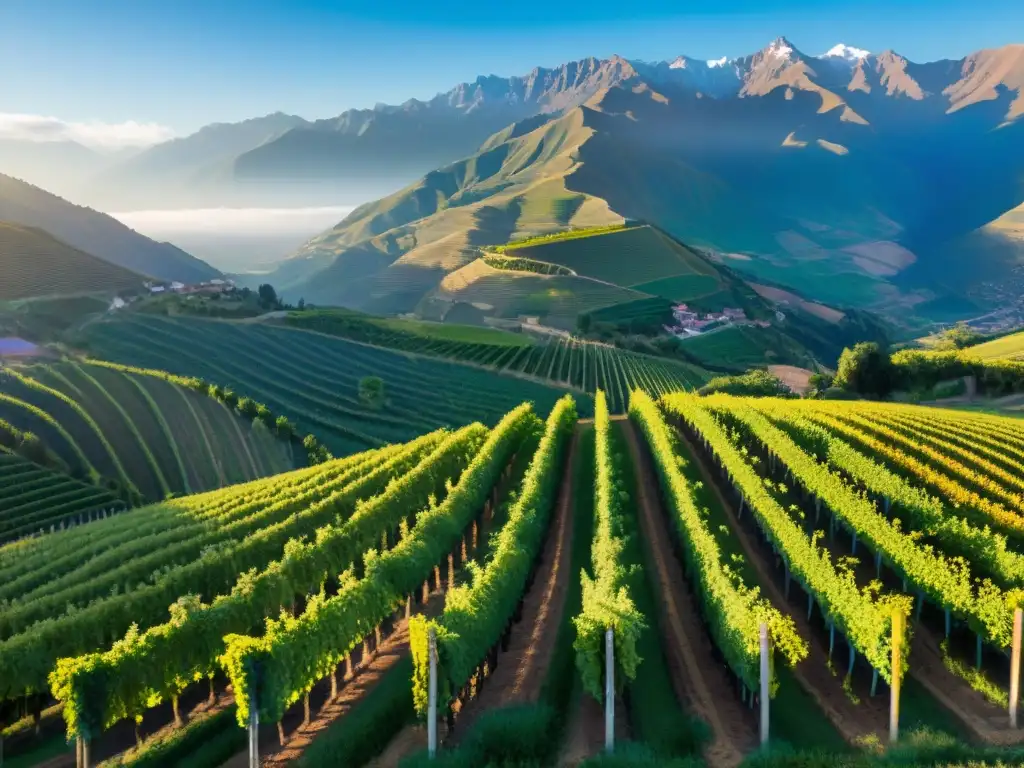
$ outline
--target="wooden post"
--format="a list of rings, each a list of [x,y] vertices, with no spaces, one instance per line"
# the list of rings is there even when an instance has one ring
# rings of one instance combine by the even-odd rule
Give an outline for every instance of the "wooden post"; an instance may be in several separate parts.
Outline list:
[[[894,743],[898,740],[899,724],[899,701],[901,682],[901,645],[903,638],[904,615],[900,612],[895,612],[892,624],[893,633],[892,638],[891,683],[890,690],[891,694],[890,705],[890,742]]]
[[[769,641],[768,629],[766,623],[761,623],[760,628],[760,730],[760,742],[762,746],[767,745],[769,738],[769,701],[770,697],[769,678],[770,674]]]
[[[435,759],[437,747],[437,663],[436,630],[432,625],[428,630],[428,648],[429,670],[428,697],[428,752],[430,759]]]
[[[89,745],[88,739],[82,739],[82,762],[83,768],[90,768],[90,764]]]
[[[1019,689],[1022,635],[1022,611],[1019,607],[1014,612],[1011,659],[1009,705],[1010,723],[1012,728],[1017,728],[1017,710],[1019,695]]]
[[[250,704],[249,729],[249,768],[259,768],[258,743],[258,727],[259,723],[258,710],[253,700]]]
[[[76,739],[76,768],[83,768],[83,746],[84,740],[79,734]]]
[[[605,652],[606,660],[605,669],[606,673],[605,698],[605,751],[611,754],[614,750],[614,716],[615,700],[614,677],[614,633],[612,628],[607,628],[605,635]]]

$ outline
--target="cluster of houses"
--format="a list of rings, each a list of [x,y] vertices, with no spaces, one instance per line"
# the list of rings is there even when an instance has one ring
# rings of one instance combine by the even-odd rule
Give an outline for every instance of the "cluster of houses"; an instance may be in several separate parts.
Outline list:
[[[234,288],[234,281],[216,278],[201,283],[188,285],[177,281],[166,283],[147,283],[146,285],[151,295],[169,292],[185,295],[196,294],[209,294],[220,293]]]
[[[196,284],[186,284],[177,281],[165,282],[147,281],[144,285],[150,296],[154,296],[172,293],[185,296],[200,295],[210,295],[233,291],[235,287],[234,281],[216,278]],[[118,310],[139,299],[141,296],[130,296],[124,297],[120,296],[114,298],[109,308],[111,310]]]
[[[664,326],[666,331],[678,337],[697,335],[711,329],[736,322],[743,322],[748,321],[745,312],[738,308],[726,307],[722,311],[702,314],[684,304],[679,304],[672,308],[674,324],[670,326]]]

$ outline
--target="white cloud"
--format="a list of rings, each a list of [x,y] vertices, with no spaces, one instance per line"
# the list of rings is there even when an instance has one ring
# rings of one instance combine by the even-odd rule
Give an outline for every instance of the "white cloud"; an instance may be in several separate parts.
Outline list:
[[[97,149],[110,149],[147,146],[165,141],[174,137],[174,130],[156,123],[140,123],[132,120],[119,123],[106,123],[97,121],[83,122],[68,122],[55,117],[12,113],[0,113],[0,139],[8,139],[41,142],[73,141]]]
[[[151,237],[171,238],[185,234],[264,236],[269,235],[294,235],[308,237],[340,222],[354,208],[343,206],[300,208],[227,208],[114,212],[109,214],[132,228]]]

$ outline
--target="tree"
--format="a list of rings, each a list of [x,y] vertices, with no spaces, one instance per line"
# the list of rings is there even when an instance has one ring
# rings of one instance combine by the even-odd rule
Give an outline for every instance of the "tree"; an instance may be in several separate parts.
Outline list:
[[[980,343],[985,337],[980,333],[971,328],[966,322],[960,321],[953,327],[948,329],[940,334],[939,340],[936,346],[939,349],[962,349]]]
[[[385,389],[383,380],[379,377],[375,376],[368,376],[359,380],[359,398],[363,403],[372,408],[378,409],[384,405],[385,399]]]
[[[278,302],[278,298],[275,290],[272,285],[266,283],[258,285],[258,292],[260,304],[266,308],[273,308],[277,306]]]
[[[302,312],[305,308],[305,302],[304,298],[300,298],[297,304],[297,309]]]
[[[833,384],[834,386],[848,391],[879,398],[885,398],[892,390],[895,379],[893,366],[889,356],[876,342],[861,342],[850,348],[845,349],[840,357],[838,369]]]
[[[588,314],[580,314],[577,319],[577,328],[581,334],[586,334],[590,331],[592,323],[592,317]]]
[[[833,386],[834,376],[826,373],[817,372],[809,377],[809,388],[807,396],[812,397],[822,397],[826,391]]]

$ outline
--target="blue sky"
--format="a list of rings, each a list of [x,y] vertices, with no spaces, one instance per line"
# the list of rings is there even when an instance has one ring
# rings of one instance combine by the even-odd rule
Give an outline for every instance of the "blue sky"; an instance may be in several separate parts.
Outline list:
[[[589,55],[662,59],[684,53],[701,59],[745,55],[783,34],[804,52],[817,55],[840,41],[876,52],[890,47],[917,61],[960,56],[977,49],[1024,41],[1024,0],[880,0],[797,2],[790,0],[637,0],[552,2],[543,0],[452,2],[448,0],[351,0],[344,2],[293,0],[0,0],[0,113],[51,116],[76,124],[139,122],[140,128],[185,134],[209,122],[238,120],[280,110],[310,118],[334,116],[346,109],[427,97],[480,74],[515,74]]]

